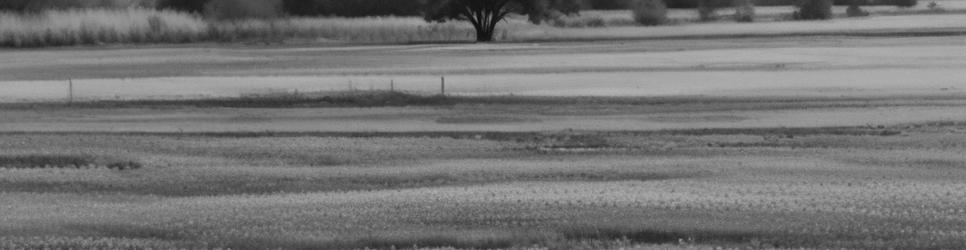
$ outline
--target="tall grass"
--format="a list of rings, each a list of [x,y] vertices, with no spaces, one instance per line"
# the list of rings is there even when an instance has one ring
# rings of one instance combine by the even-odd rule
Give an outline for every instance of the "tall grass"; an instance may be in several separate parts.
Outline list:
[[[211,23],[210,37],[220,41],[230,41],[260,39],[289,39],[293,38],[370,43],[399,43],[422,42],[458,41],[472,41],[475,33],[470,25],[459,22],[441,23],[427,23],[421,19],[416,18],[396,17],[342,18],[334,17],[318,18],[306,17],[279,19],[252,19],[237,21],[215,22]]]
[[[171,11],[160,11],[136,8],[120,10],[94,9],[52,10],[34,14],[0,13],[0,45],[7,47],[29,47],[113,43],[156,43],[189,42],[203,40],[208,29],[208,25],[198,17],[188,14]]]
[[[278,41],[295,38],[349,42],[376,43],[397,43],[439,41],[471,41],[473,32],[469,25],[459,22],[436,24],[427,23],[417,18],[392,17],[354,18],[303,18],[257,19],[222,21],[207,19],[197,15],[174,11],[137,8],[124,9],[89,9],[49,10],[37,13],[22,13],[0,12],[0,47],[30,47],[134,43],[178,43],[214,41],[265,40]]]

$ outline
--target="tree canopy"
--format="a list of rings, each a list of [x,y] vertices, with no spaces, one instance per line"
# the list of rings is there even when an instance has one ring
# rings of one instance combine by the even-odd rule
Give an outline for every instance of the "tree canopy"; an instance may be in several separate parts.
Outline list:
[[[474,27],[477,33],[476,40],[482,42],[492,41],[496,26],[510,14],[518,14],[527,16],[531,22],[538,24],[542,21],[558,15],[575,13],[579,11],[580,5],[578,0],[427,0],[426,5],[425,20],[441,22],[451,20],[458,20],[470,22]]]

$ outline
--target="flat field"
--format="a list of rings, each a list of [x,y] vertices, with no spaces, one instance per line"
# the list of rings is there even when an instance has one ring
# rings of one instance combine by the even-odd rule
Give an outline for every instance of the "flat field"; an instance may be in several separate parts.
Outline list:
[[[960,249],[966,242],[966,82],[966,39],[960,36],[902,37],[805,36],[519,44],[286,47],[203,45],[144,48],[76,48],[0,51],[0,230],[0,249],[68,248],[399,249],[412,248],[463,249]],[[438,92],[440,76],[446,76],[448,97],[419,97]],[[66,105],[67,78],[73,78],[75,103]],[[392,83],[401,93],[382,92]]]

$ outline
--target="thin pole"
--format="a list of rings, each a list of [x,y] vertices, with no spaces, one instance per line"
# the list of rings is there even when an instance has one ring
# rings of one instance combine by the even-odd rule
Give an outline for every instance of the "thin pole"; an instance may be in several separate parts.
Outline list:
[[[446,95],[445,80],[445,76],[442,76],[441,79],[441,95],[444,96]]]
[[[68,104],[71,105],[72,105],[74,97],[73,90],[73,85],[72,80],[70,77],[68,80]]]
[[[394,80],[391,80],[390,83],[390,92],[395,92],[394,85]]]

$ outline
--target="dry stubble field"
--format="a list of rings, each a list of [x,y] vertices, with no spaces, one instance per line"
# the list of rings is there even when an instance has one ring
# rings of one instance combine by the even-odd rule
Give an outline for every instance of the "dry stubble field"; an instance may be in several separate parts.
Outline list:
[[[408,248],[657,249],[702,249],[718,247],[741,249],[956,249],[966,246],[966,156],[966,118],[962,69],[966,63],[962,37],[874,38],[801,37],[584,43],[299,48],[181,47],[140,50],[65,49],[4,52],[2,73],[5,103],[0,114],[0,248],[275,248],[298,249]],[[304,97],[346,86],[346,82],[318,84],[319,79],[369,79],[373,85],[393,77],[416,93],[431,92],[433,83],[422,83],[441,74],[452,75],[453,91],[461,96],[385,106]],[[159,96],[193,99],[270,92],[268,97],[207,102],[194,100],[141,102],[78,103],[73,107],[45,102],[57,97],[42,89],[24,93],[25,86],[70,77],[78,78],[80,88],[105,83],[100,90],[122,91],[128,83],[132,99],[149,96],[143,88],[170,83]],[[277,94],[299,88],[307,95]],[[509,91],[517,96],[482,96]],[[368,89],[362,80],[354,88]]]

